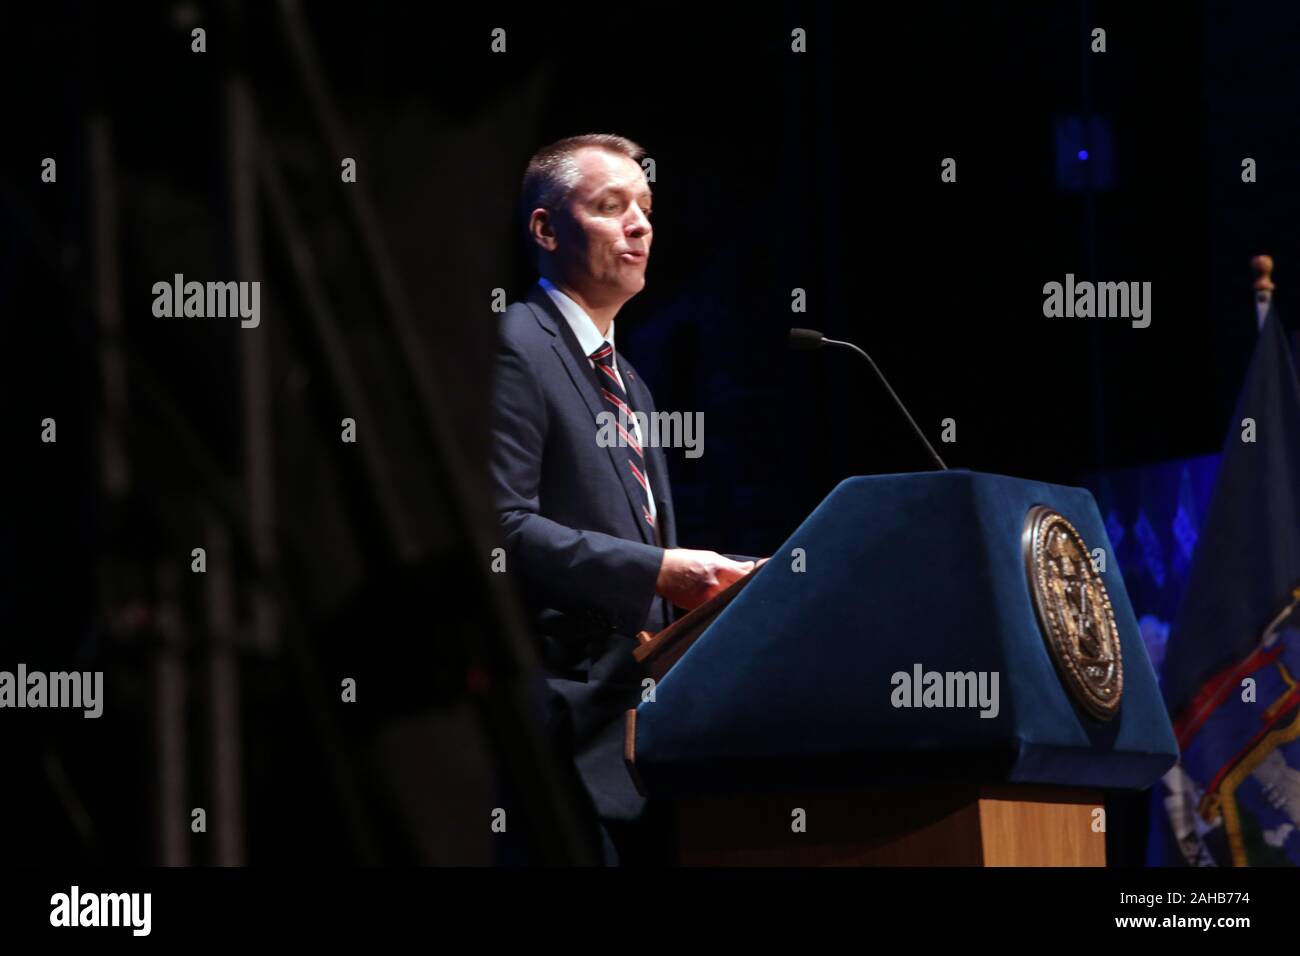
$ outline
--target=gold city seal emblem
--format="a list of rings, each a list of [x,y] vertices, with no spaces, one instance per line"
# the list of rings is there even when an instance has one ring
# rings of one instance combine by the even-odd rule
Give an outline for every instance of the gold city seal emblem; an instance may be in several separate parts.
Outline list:
[[[1022,538],[1022,547],[1036,616],[1057,671],[1075,701],[1091,715],[1102,720],[1110,720],[1118,711],[1123,689],[1123,670],[1120,640],[1109,596],[1083,539],[1070,522],[1057,511],[1038,504],[1028,511]]]

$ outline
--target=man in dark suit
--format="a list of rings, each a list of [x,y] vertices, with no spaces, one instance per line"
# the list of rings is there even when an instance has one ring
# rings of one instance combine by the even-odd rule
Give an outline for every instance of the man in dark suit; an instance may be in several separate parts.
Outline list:
[[[640,702],[642,673],[632,656],[639,630],[658,631],[672,621],[672,607],[695,608],[754,567],[713,552],[678,548],[665,454],[643,435],[635,413],[654,414],[654,401],[646,384],[614,346],[614,319],[621,306],[643,288],[652,237],[650,187],[639,164],[642,148],[621,136],[594,134],[565,139],[540,150],[529,163],[522,188],[522,213],[540,277],[524,302],[512,304],[503,317],[494,367],[491,478],[506,545],[506,571],[516,582],[530,612],[546,671],[546,728],[561,750],[571,755],[594,807],[608,864],[662,861],[671,849],[671,821],[666,809],[639,796],[623,762],[623,714]],[[615,424],[619,441],[610,442],[603,424]]]

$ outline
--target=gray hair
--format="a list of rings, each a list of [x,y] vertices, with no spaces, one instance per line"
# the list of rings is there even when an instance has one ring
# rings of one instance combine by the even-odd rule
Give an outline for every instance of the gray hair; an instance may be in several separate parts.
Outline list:
[[[529,161],[522,183],[520,212],[525,232],[532,213],[537,208],[557,209],[566,202],[579,181],[580,173],[574,154],[584,147],[600,148],[623,155],[639,163],[646,151],[638,144],[625,137],[612,134],[590,133],[561,139],[537,151]]]

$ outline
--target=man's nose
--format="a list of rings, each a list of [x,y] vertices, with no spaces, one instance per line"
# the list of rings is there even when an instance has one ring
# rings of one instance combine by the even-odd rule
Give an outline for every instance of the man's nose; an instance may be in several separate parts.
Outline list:
[[[627,228],[629,235],[643,235],[651,230],[651,225],[648,218],[639,207],[634,207],[633,217]]]

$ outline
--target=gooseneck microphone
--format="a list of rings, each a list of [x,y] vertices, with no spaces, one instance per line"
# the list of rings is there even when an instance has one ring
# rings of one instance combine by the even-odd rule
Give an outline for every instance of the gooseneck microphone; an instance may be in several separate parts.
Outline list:
[[[949,470],[916,423],[899,397],[892,388],[870,356],[858,346],[848,342],[828,339],[820,331],[798,328],[791,328],[789,334],[789,347],[795,350],[815,350],[827,345],[844,347],[852,350],[866,360],[881,383],[885,388],[934,462],[940,470]]]

